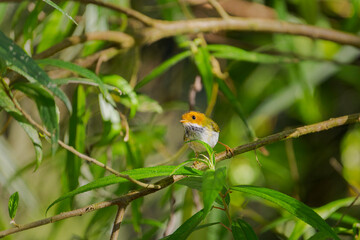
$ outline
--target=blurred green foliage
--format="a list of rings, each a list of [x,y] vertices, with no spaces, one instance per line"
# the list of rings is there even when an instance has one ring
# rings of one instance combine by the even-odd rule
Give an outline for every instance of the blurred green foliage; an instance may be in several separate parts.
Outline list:
[[[359,193],[360,183],[360,127],[355,125],[345,126],[287,141],[274,143],[261,150],[248,152],[217,164],[216,169],[203,172],[177,166],[193,157],[193,153],[183,151],[183,129],[179,121],[182,114],[191,108],[208,113],[221,129],[220,140],[232,147],[293,127],[310,124],[336,117],[360,112],[360,52],[357,48],[319,39],[248,31],[238,32],[233,31],[191,35],[181,35],[162,39],[150,45],[138,45],[123,49],[117,44],[110,41],[88,41],[68,47],[46,59],[36,60],[32,57],[64,41],[67,37],[109,30],[123,32],[136,37],[138,31],[142,31],[142,24],[124,14],[98,5],[68,1],[9,1],[0,3],[0,58],[1,62],[0,109],[0,231],[11,227],[6,212],[10,195],[17,191],[21,196],[17,209],[16,221],[19,225],[44,217],[45,210],[52,215],[116,197],[139,188],[135,184],[109,174],[104,169],[86,162],[57,145],[58,139],[120,172],[124,172],[133,178],[151,181],[176,173],[191,176],[170,187],[132,202],[126,212],[120,231],[121,239],[198,239],[325,239],[339,236],[343,239],[359,239],[359,203],[347,208]],[[225,10],[238,17],[263,17],[333,29],[358,34],[360,29],[360,0],[319,1],[301,0],[245,1],[231,0],[231,9],[221,0]],[[116,210],[112,207],[10,236],[4,239],[109,239]],[[133,9],[153,18],[171,21],[220,16],[209,4],[196,4],[192,1],[162,0],[155,1],[101,0],[105,2]],[[49,138],[37,131],[17,108],[18,104],[53,135]],[[330,159],[340,162],[343,168],[331,166]],[[195,88],[197,75],[201,78],[200,87]],[[224,151],[223,146],[214,147],[215,152]],[[214,62],[218,64],[221,72],[216,72]],[[15,208],[11,210],[12,219],[16,212]]]

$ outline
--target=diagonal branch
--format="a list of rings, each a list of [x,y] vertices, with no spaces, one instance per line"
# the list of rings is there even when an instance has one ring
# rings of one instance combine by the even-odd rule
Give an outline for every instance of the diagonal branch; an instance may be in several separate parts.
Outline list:
[[[122,32],[110,31],[103,32],[92,32],[79,36],[72,36],[65,39],[59,43],[54,45],[42,52],[33,56],[34,59],[41,59],[49,57],[62,50],[66,48],[77,44],[86,42],[87,41],[98,40],[111,41],[119,43],[121,48],[128,48],[132,47],[135,43],[134,39],[129,35]]]
[[[115,199],[97,203],[78,209],[62,213],[49,218],[47,218],[19,226],[18,228],[13,228],[2,231],[0,231],[0,237],[2,237],[22,231],[58,221],[68,218],[82,215],[89,212],[111,206],[116,205],[120,207],[125,207],[132,201],[163,189],[173,184],[186,177],[182,175],[175,175],[163,179],[155,183],[159,187],[158,189],[150,188],[144,188],[130,192]],[[234,155],[238,155],[272,143],[282,141],[286,139],[298,138],[298,137],[312,133],[321,132],[333,128],[360,122],[360,113],[349,115],[330,119],[329,120],[317,123],[283,131],[260,139],[256,141],[236,147],[232,149]],[[231,157],[226,154],[226,150],[216,155],[216,162],[222,161]],[[196,165],[196,169],[201,170],[206,169],[206,165],[201,163]]]

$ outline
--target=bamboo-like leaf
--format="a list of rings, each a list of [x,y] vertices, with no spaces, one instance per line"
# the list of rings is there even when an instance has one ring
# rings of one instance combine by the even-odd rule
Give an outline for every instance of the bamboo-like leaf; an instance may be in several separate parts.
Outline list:
[[[63,195],[50,204],[46,211],[46,212],[55,204],[66,199],[70,198],[82,193],[103,187],[118,183],[128,182],[128,180],[114,175],[110,175],[105,177],[101,178],[82,186],[74,190]],[[122,173],[127,175],[134,179],[139,180],[147,178],[151,178],[165,176],[169,176],[172,171],[178,166],[155,166],[157,167],[140,168],[122,172]],[[187,167],[181,167],[174,173],[177,175],[189,175],[200,176],[204,173],[202,171]]]
[[[69,128],[68,132],[69,136],[69,145],[74,147],[78,152],[84,152],[85,148],[86,134],[86,128],[87,122],[89,117],[86,110],[86,94],[83,87],[80,84],[77,88],[73,97],[73,108],[74,110],[69,120]],[[79,183],[80,169],[82,161],[76,156],[72,153],[68,151],[66,158],[66,167],[65,165],[67,179],[66,184],[69,191],[73,190],[77,188]]]
[[[252,62],[257,63],[273,64],[276,63],[288,63],[295,62],[295,59],[287,58],[289,57],[274,56],[267,54],[252,52],[247,51],[240,48],[235,47],[227,45],[219,45],[216,44],[212,45],[208,45],[208,48],[212,55],[218,58],[222,58],[240,61]]]
[[[73,63],[60,60],[61,59],[40,59],[42,60],[37,60],[38,64],[49,65],[55,66],[57,67],[66,69],[74,72],[82,76],[90,79],[94,81],[98,85],[101,92],[104,96],[107,101],[112,104],[115,105],[115,104],[103,82],[96,74],[89,70]]]
[[[237,219],[237,220],[233,222],[231,227],[232,233],[234,240],[257,240],[258,238],[255,233],[251,226],[248,223],[241,219]]]
[[[210,60],[210,55],[206,47],[202,46],[198,47],[193,56],[194,56],[194,61],[197,68],[201,76],[202,80],[206,93],[207,97],[207,101],[210,101],[214,79],[212,71],[212,68]]]
[[[115,87],[120,90],[123,94],[129,98],[130,102],[130,118],[134,117],[136,112],[139,105],[139,102],[136,94],[130,85],[127,80],[118,75],[108,75],[110,76],[106,76],[102,77],[102,80],[107,84]]]
[[[59,11],[71,20],[74,24],[78,25],[76,21],[67,13],[60,8],[60,7],[50,0],[42,0],[51,6]]]
[[[172,240],[182,240],[187,238],[196,228],[205,217],[204,210],[201,210],[195,214],[181,225],[174,233],[170,235],[163,239]]]
[[[3,88],[4,85],[0,85],[0,107],[4,109],[7,112],[17,121],[27,134],[32,142],[35,150],[36,158],[36,168],[39,166],[42,160],[42,144],[37,131],[26,119],[22,114],[16,107]],[[10,90],[8,89],[9,94],[11,94]],[[1,79],[0,79],[1,82],[3,80]]]
[[[272,202],[276,204],[303,221],[315,228],[326,233],[328,236],[333,238],[337,240],[341,240],[340,239],[328,224],[313,210],[309,207],[303,203],[299,201],[280,192],[271,189],[253,186],[249,186],[243,185],[245,186],[239,186],[231,187],[232,190],[250,194],[257,196]]]
[[[46,128],[51,134],[52,149],[53,155],[57,148],[57,144],[59,137],[59,128],[57,112],[54,97],[45,89],[38,83],[17,83],[13,85],[14,89],[21,91],[34,100],[37,106],[42,121]]]
[[[225,183],[226,177],[226,167],[222,167],[215,170],[210,169],[206,171],[205,172],[203,176],[203,181],[202,188],[203,192],[204,212],[205,216],[209,213],[212,207],[214,202],[222,188]]]
[[[14,219],[17,211],[19,199],[19,195],[18,192],[16,192],[12,194],[9,199],[8,205],[8,209],[9,215],[12,220]]]
[[[176,55],[165,61],[160,65],[154,69],[146,76],[135,86],[135,90],[136,90],[142,87],[147,84],[155,78],[162,74],[170,68],[182,60],[192,55],[190,51],[185,51]]]
[[[45,72],[38,66],[34,60],[30,57],[18,46],[10,39],[7,37],[0,31],[0,58],[6,61],[7,67],[18,73],[23,76],[31,82],[37,82],[41,84],[52,92],[63,101],[70,112],[72,111],[70,102],[65,93],[61,89],[56,86]]]

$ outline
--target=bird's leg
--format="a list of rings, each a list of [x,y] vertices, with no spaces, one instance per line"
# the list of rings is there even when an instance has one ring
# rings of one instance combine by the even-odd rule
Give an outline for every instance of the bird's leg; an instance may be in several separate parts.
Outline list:
[[[226,153],[228,156],[228,153],[230,153],[232,158],[234,155],[234,153],[232,149],[227,145],[219,141],[217,142],[222,145],[226,148]]]

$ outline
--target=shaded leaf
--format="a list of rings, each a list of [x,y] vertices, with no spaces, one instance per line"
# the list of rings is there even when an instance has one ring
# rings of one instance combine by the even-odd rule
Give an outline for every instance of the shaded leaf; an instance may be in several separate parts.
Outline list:
[[[233,236],[235,240],[254,240],[258,239],[258,238],[255,233],[251,226],[248,223],[241,219],[237,219],[237,220],[233,222],[231,227],[232,233]]]
[[[32,142],[35,150],[36,158],[36,168],[39,166],[42,160],[43,153],[42,152],[42,144],[37,131],[26,119],[18,109],[16,108],[14,104],[5,91],[2,87],[3,85],[0,84],[0,107],[4,109],[7,112],[17,121],[27,134]],[[9,94],[11,94],[10,90],[8,89]]]
[[[63,91],[56,86],[45,72],[38,66],[34,60],[30,57],[18,46],[10,39],[8,38],[0,31],[0,56],[7,64],[8,68],[9,68],[23,76],[31,82],[38,82],[47,88],[63,101],[70,112],[72,111],[71,104],[69,100]]]
[[[253,186],[242,185],[244,186],[239,186],[231,187],[232,190],[250,194],[257,196],[272,202],[276,204],[295,216],[305,222],[317,229],[326,233],[328,236],[338,240],[340,240],[339,238],[329,225],[313,210],[309,207],[303,203],[299,201],[280,192],[271,189]]]
[[[34,100],[36,104],[42,121],[46,128],[51,134],[52,149],[53,155],[57,148],[57,144],[59,137],[59,130],[58,117],[56,108],[55,101],[52,95],[38,83],[15,83],[13,86],[14,89],[21,91]]]
[[[181,225],[174,233],[166,237],[165,239],[170,240],[182,240],[187,238],[196,228],[204,218],[206,216],[203,209],[195,214]]]
[[[202,80],[206,93],[207,97],[207,101],[209,102],[211,98],[211,96],[213,84],[214,79],[213,78],[212,68],[210,60],[210,55],[206,47],[201,46],[196,49],[196,50],[193,55],[195,64],[201,76]]]

